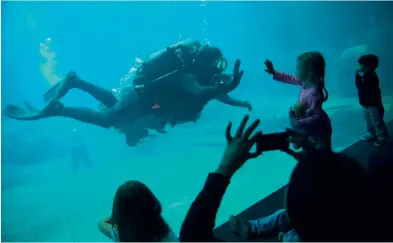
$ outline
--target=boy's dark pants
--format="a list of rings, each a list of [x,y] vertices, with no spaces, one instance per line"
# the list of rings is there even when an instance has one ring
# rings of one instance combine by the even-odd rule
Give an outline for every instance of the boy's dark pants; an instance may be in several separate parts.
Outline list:
[[[364,112],[364,118],[366,122],[368,135],[371,136],[375,137],[379,140],[386,140],[388,136],[387,131],[386,125],[383,119],[384,115],[384,107],[382,106],[369,106],[367,107],[363,106]]]

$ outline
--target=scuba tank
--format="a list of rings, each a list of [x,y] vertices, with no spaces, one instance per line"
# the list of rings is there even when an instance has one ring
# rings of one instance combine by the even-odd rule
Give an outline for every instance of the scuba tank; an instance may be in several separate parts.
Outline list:
[[[171,76],[177,73],[182,70],[190,69],[193,64],[195,54],[203,47],[199,41],[190,39],[178,42],[173,45],[161,50],[151,54],[145,59],[137,69],[135,77],[133,81],[134,89],[143,92],[150,85],[163,79]]]

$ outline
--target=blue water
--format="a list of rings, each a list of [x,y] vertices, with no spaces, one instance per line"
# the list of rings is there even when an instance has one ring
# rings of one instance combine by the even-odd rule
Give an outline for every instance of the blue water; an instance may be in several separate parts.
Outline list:
[[[245,72],[242,84],[231,95],[236,98],[249,101],[253,105],[252,118],[262,118],[261,128],[266,132],[282,131],[288,124],[288,108],[297,101],[299,88],[274,82],[264,71],[263,61],[269,57],[280,71],[294,73],[296,57],[304,51],[317,50],[323,53],[328,64],[326,82],[330,97],[325,107],[331,117],[334,129],[333,140],[334,149],[339,151],[358,139],[364,132],[362,111],[358,104],[352,76],[358,56],[366,52],[373,52],[381,56],[380,76],[384,77],[389,73],[387,64],[393,55],[390,45],[393,39],[391,3],[354,2],[161,2],[2,2],[2,39],[1,108],[8,104],[21,104],[25,100],[39,108],[44,105],[42,94],[71,70],[84,79],[108,89],[119,88],[128,75],[136,60],[185,38],[192,38],[220,47],[232,69],[235,59],[240,58]],[[237,125],[247,111],[241,108],[229,107],[214,101],[207,105],[198,123],[179,125],[164,135],[159,134],[142,142],[138,147],[131,148],[126,145],[124,136],[113,130],[107,130],[60,117],[32,122],[19,122],[2,117],[2,180],[1,241],[107,241],[97,230],[97,222],[111,213],[112,200],[117,187],[128,179],[140,180],[150,187],[163,204],[164,216],[173,229],[178,232],[189,206],[201,188],[208,173],[215,170],[225,147],[224,129],[229,120]],[[245,165],[233,179],[218,214],[217,225],[268,195],[286,183],[295,161],[281,152],[269,152]],[[80,142],[88,145],[92,167],[80,166],[76,172],[72,170],[69,149]],[[97,101],[79,91],[72,91],[63,100],[66,105],[97,107]],[[385,91],[386,121],[393,118],[392,106],[393,100]]]

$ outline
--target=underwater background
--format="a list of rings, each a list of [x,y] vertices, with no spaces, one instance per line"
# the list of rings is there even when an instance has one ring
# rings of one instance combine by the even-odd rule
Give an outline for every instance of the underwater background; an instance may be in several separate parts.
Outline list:
[[[37,107],[44,106],[42,96],[46,90],[61,80],[68,71],[74,71],[85,80],[109,89],[119,88],[132,78],[132,69],[140,58],[186,38],[194,38],[221,48],[229,63],[227,72],[231,72],[235,59],[240,58],[245,72],[241,85],[231,94],[236,98],[249,101],[253,106],[251,116],[262,120],[260,127],[265,132],[283,131],[289,125],[288,110],[297,100],[300,88],[275,82],[264,71],[264,60],[270,58],[278,71],[295,73],[297,56],[306,51],[317,50],[323,53],[327,62],[326,85],[330,95],[324,106],[332,120],[334,150],[339,151],[360,138],[365,130],[362,110],[358,102],[354,77],[358,56],[372,52],[380,56],[379,73],[386,113],[385,122],[393,118],[393,86],[391,70],[393,59],[393,15],[393,2],[214,2],[208,1],[182,2],[147,2],[1,2],[2,49],[1,56],[1,109],[7,104],[22,104],[27,101]],[[229,120],[237,125],[247,111],[241,108],[231,107],[213,101],[207,105],[200,120],[196,123],[178,125],[166,133],[145,139],[141,144],[133,148],[127,146],[123,135],[112,129],[104,129],[63,118],[54,118],[32,122],[21,122],[1,117],[1,241],[108,241],[97,230],[97,221],[111,214],[112,200],[117,187],[127,180],[140,180],[150,187],[162,203],[164,217],[177,234],[188,208],[203,185],[208,173],[216,169],[225,146],[224,130]],[[269,152],[246,165],[233,179],[218,214],[216,225],[225,222],[231,214],[236,214],[285,185],[296,161],[281,152]],[[72,168],[70,150],[79,143],[88,145],[91,165]],[[62,100],[69,105],[97,107],[98,103],[86,94],[73,90]]]

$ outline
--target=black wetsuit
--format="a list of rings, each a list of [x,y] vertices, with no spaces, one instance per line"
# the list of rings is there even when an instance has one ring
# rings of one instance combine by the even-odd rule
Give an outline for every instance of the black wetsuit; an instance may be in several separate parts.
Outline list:
[[[168,117],[168,123],[185,122],[195,121],[204,107],[213,97],[206,97],[202,95],[195,95],[185,91],[182,85],[183,78],[186,73],[180,72],[169,76],[164,79],[154,83],[141,92],[135,90],[133,85],[126,86],[121,91],[117,98],[111,91],[77,78],[76,75],[70,78],[72,85],[61,92],[62,94],[58,99],[62,97],[71,89],[78,89],[87,93],[104,105],[100,110],[96,110],[85,107],[75,107],[65,106],[56,99],[53,99],[43,111],[33,116],[21,116],[9,114],[10,117],[20,120],[36,120],[59,116],[71,118],[83,122],[106,128],[114,127],[120,130],[124,127],[128,126],[144,115],[155,114],[159,117],[163,118]],[[145,137],[146,133],[141,133],[134,138],[139,140],[139,135]],[[128,134],[127,140],[133,138],[132,134]],[[155,104],[159,106],[159,109],[154,109]]]
[[[161,107],[155,111],[158,116],[167,116],[171,117],[172,121],[169,121],[174,123],[181,122],[187,122],[194,121],[199,118],[201,112],[205,106],[212,98],[212,97],[201,95],[196,95],[188,92],[183,88],[182,84],[185,73],[181,73],[174,75],[167,79],[155,84],[149,96],[154,98],[154,103]],[[207,77],[207,79],[198,79],[198,82],[203,86],[210,85],[210,81]]]

